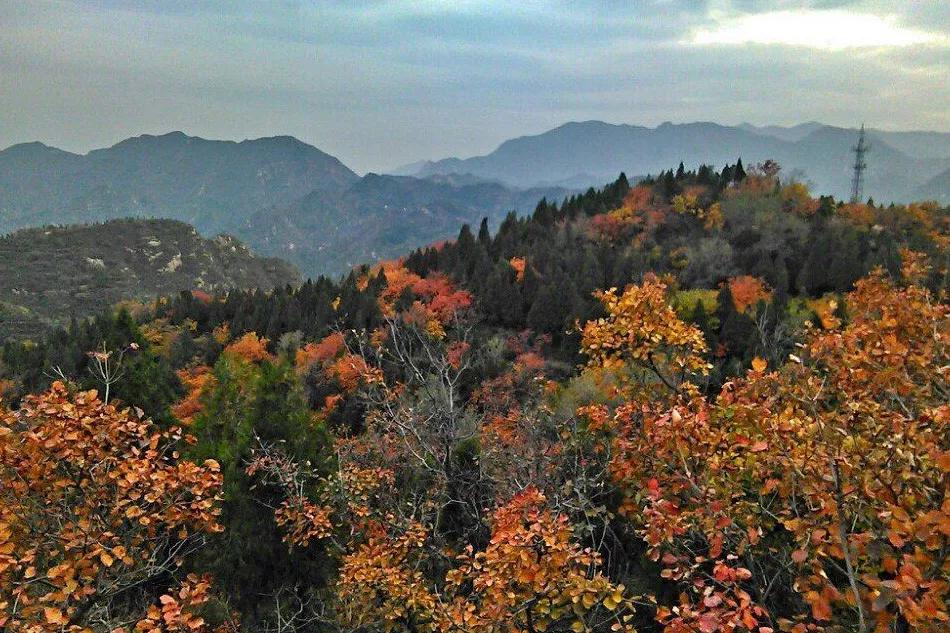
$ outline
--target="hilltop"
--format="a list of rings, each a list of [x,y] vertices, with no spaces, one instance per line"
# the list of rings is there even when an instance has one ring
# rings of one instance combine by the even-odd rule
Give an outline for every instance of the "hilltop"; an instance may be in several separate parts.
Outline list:
[[[224,235],[211,239],[202,238],[189,224],[171,220],[142,220],[122,219],[101,224],[25,229],[0,238],[0,335],[15,338],[37,335],[50,325],[61,324],[73,317],[83,317],[110,310],[116,302],[133,299],[148,300],[189,290],[217,293],[232,288],[269,288],[299,281],[298,273],[293,267],[279,260],[256,257],[236,238]]]
[[[0,232],[33,226],[95,222],[124,217],[155,217],[183,220],[206,234],[231,231],[232,227],[263,207],[284,205],[314,191],[339,191],[356,181],[359,177],[336,158],[292,137],[282,136],[241,141],[208,140],[176,132],[160,135],[141,135],[83,155],[71,153],[39,143],[20,144],[0,151]]]

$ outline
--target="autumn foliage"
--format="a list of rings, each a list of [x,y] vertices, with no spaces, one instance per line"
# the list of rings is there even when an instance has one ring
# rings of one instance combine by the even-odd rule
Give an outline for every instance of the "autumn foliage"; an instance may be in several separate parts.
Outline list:
[[[539,204],[532,218],[508,217],[493,238],[486,228],[396,261],[356,268],[342,281],[310,280],[299,288],[157,301],[152,321],[145,306],[126,319],[82,324],[61,352],[23,346],[20,362],[35,362],[33,375],[14,376],[0,363],[0,393],[11,399],[0,415],[0,630],[33,633],[389,632],[464,633],[655,631],[671,633],[938,633],[950,628],[950,413],[945,209],[931,203],[888,208],[815,199],[770,161],[750,168],[670,170],[631,187],[624,176],[606,190]],[[136,351],[105,377],[94,365],[125,345]],[[116,388],[111,403],[86,387],[104,379]],[[56,363],[73,354],[78,372]],[[928,256],[901,247],[919,243]]]
[[[748,275],[731,278],[728,283],[735,307],[738,312],[743,313],[747,311],[750,307],[754,307],[759,301],[768,301],[771,296],[771,293],[762,279]]]
[[[696,328],[681,322],[667,300],[667,286],[659,280],[649,279],[642,284],[629,286],[622,294],[613,288],[598,294],[608,316],[588,323],[583,327],[581,348],[588,356],[592,365],[609,368],[620,368],[627,362],[648,369],[664,382],[682,382],[690,372],[706,372],[708,364],[703,356],[707,348],[702,333]]]
[[[221,480],[217,464],[210,460],[201,465],[179,459],[176,447],[185,438],[178,429],[160,432],[134,412],[101,403],[94,391],[70,394],[62,383],[55,383],[49,392],[28,399],[21,411],[4,414],[0,431],[0,622],[10,630],[29,632],[88,630],[90,623],[114,617],[110,604],[121,594],[144,582],[166,581],[177,565],[177,553],[187,551],[191,542],[202,534],[218,531],[218,496]]]
[[[662,608],[657,616],[669,631],[693,630],[774,629],[804,631],[831,625],[864,630],[888,630],[898,619],[917,630],[936,631],[945,628],[950,520],[946,499],[950,464],[945,372],[950,321],[947,307],[918,285],[899,286],[878,271],[847,295],[850,323],[812,333],[801,354],[771,373],[759,359],[747,376],[726,385],[716,403],[694,395],[669,407],[630,402],[612,411],[600,405],[583,411],[595,431],[604,433],[611,445],[613,478],[628,492],[621,511],[637,525],[654,559],[664,564],[663,576],[689,587],[676,609]],[[789,602],[788,590],[798,595],[798,605]]]

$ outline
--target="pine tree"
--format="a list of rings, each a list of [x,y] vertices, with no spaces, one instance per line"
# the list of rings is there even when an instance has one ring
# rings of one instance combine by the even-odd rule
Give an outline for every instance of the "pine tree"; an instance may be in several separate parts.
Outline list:
[[[479,230],[477,240],[480,245],[487,248],[491,241],[491,238],[488,227],[488,218],[486,217],[482,219]]]
[[[733,175],[733,180],[736,182],[740,182],[745,179],[746,173],[743,167],[741,157],[737,159]]]

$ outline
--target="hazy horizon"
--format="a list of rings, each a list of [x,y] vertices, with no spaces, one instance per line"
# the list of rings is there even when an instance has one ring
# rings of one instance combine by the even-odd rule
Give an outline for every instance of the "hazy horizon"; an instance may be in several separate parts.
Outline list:
[[[322,4],[219,2],[15,2],[0,0],[0,109],[0,147],[34,140],[80,154],[133,136],[180,131],[205,138],[232,140],[289,134],[337,157],[359,173],[386,171],[414,161],[487,154],[508,138],[537,134],[571,121],[597,120],[654,127],[664,122],[714,121],[724,125],[792,125],[812,120],[849,129],[864,123],[876,129],[950,131],[950,4],[939,2],[900,4],[876,1],[763,2],[758,0],[625,3],[525,2],[513,7],[485,2],[391,1]]]
[[[697,124],[712,124],[727,127],[738,127],[749,124],[759,128],[778,127],[789,129],[801,125],[813,123],[848,129],[857,129],[860,125],[849,125],[835,126],[826,122],[811,120],[788,124],[777,124],[771,123],[755,124],[745,121],[734,123],[726,123],[715,121],[664,121],[651,126],[633,122],[615,122],[596,119],[587,120],[567,121],[533,134],[522,134],[501,140],[486,151],[474,154],[457,153],[440,156],[424,157],[393,165],[381,169],[361,171],[355,168],[348,162],[347,158],[294,135],[277,133],[245,138],[222,138],[210,137],[180,129],[169,130],[162,132],[144,132],[121,138],[101,146],[73,149],[38,139],[23,140],[9,145],[0,145],[0,151],[22,144],[36,142],[75,154],[83,155],[95,150],[111,147],[125,140],[142,136],[162,136],[180,132],[189,137],[194,137],[209,141],[233,142],[237,143],[286,136],[291,136],[332,156],[361,175],[372,173],[387,173],[413,164],[450,158],[466,159],[491,153],[506,141],[524,136],[534,136],[573,123],[599,122],[619,126],[638,126],[654,129],[669,122],[674,125]],[[890,132],[925,133],[950,133],[942,130],[910,129],[895,128],[889,129],[866,125],[867,128]]]

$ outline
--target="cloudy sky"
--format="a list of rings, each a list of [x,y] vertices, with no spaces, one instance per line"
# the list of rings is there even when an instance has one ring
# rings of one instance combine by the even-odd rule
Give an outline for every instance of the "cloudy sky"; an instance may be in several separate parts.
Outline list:
[[[0,147],[32,139],[82,153],[132,135],[180,130],[203,137],[238,139],[290,133],[333,154],[358,171],[382,170],[419,159],[483,154],[509,137],[538,133],[567,121],[592,119],[648,125],[703,120],[725,123],[792,124],[812,119],[849,127],[864,121],[877,128],[950,130],[950,1],[836,1],[796,2],[748,0],[509,1],[437,0],[348,1],[80,1],[0,0]]]

